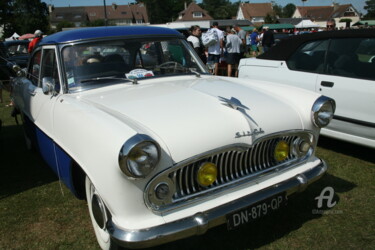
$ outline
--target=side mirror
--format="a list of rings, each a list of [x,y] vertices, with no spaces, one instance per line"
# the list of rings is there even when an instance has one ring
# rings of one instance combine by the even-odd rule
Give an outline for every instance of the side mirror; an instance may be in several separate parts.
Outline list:
[[[12,69],[18,77],[25,77],[26,75],[25,71],[18,65],[16,64],[15,63],[12,67]]]
[[[42,80],[42,89],[43,93],[47,95],[49,94],[53,94],[55,90],[55,80],[51,77],[44,77]]]

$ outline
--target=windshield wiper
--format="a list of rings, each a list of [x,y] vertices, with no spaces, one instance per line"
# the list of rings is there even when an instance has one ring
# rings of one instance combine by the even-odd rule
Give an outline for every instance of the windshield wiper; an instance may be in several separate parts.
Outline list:
[[[195,74],[197,78],[200,78],[201,76],[201,74],[195,70],[193,69],[189,69],[190,71],[191,72]]]

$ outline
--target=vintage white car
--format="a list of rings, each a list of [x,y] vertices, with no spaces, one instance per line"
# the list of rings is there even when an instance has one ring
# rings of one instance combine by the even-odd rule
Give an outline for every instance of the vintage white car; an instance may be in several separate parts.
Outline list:
[[[283,40],[269,51],[255,59],[242,59],[239,66],[239,77],[251,80],[257,80],[276,81],[283,84],[307,89],[332,98],[336,101],[337,108],[332,121],[326,128],[322,129],[321,134],[341,140],[347,141],[369,147],[375,148],[375,117],[374,113],[375,107],[375,29],[360,29],[355,30],[331,31],[300,35]]]
[[[61,32],[45,37],[33,53],[26,72],[15,66],[19,77],[14,79],[14,99],[16,107],[23,119],[27,144],[38,151],[66,185],[79,198],[86,198],[93,226],[100,246],[105,249],[118,245],[131,248],[140,248],[157,245],[206,232],[209,228],[227,223],[229,230],[268,214],[282,206],[291,194],[302,191],[325,173],[327,166],[324,161],[314,156],[320,129],[329,123],[334,113],[336,103],[332,99],[306,90],[286,88],[278,84],[212,76],[183,36],[175,30],[152,27],[102,27],[98,28],[85,28]]]

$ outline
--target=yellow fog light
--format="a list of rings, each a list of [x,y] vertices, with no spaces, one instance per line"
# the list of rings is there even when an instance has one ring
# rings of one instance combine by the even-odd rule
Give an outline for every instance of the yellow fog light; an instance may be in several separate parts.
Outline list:
[[[285,140],[284,142],[283,140],[278,142],[275,148],[274,155],[275,160],[279,162],[284,160],[288,157],[289,153],[289,145]]]
[[[206,162],[207,163],[203,163],[200,167],[197,174],[197,181],[201,186],[206,187],[212,184],[216,181],[217,177],[217,167],[215,164]]]

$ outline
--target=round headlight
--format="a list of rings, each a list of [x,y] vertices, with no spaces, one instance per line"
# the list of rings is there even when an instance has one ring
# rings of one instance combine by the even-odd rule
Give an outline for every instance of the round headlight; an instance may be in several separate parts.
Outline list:
[[[303,157],[310,154],[313,149],[313,144],[312,140],[308,137],[300,137],[293,141],[292,145],[291,152],[298,157]]]
[[[283,161],[288,157],[290,150],[289,144],[286,141],[282,140],[276,144],[276,146],[274,152],[274,156],[275,160],[279,162]]]
[[[119,164],[120,168],[127,176],[137,178],[144,178],[155,168],[159,161],[160,157],[160,150],[159,145],[148,136],[144,135],[136,135],[128,140],[123,146],[120,152],[119,157]]]
[[[201,165],[197,173],[197,181],[201,186],[206,187],[212,184],[216,181],[217,177],[217,168],[215,164],[208,162],[206,162]]]
[[[312,121],[314,125],[320,128],[324,127],[328,125],[332,119],[335,111],[335,101],[332,99],[325,96],[320,96],[315,102],[312,108]]]

